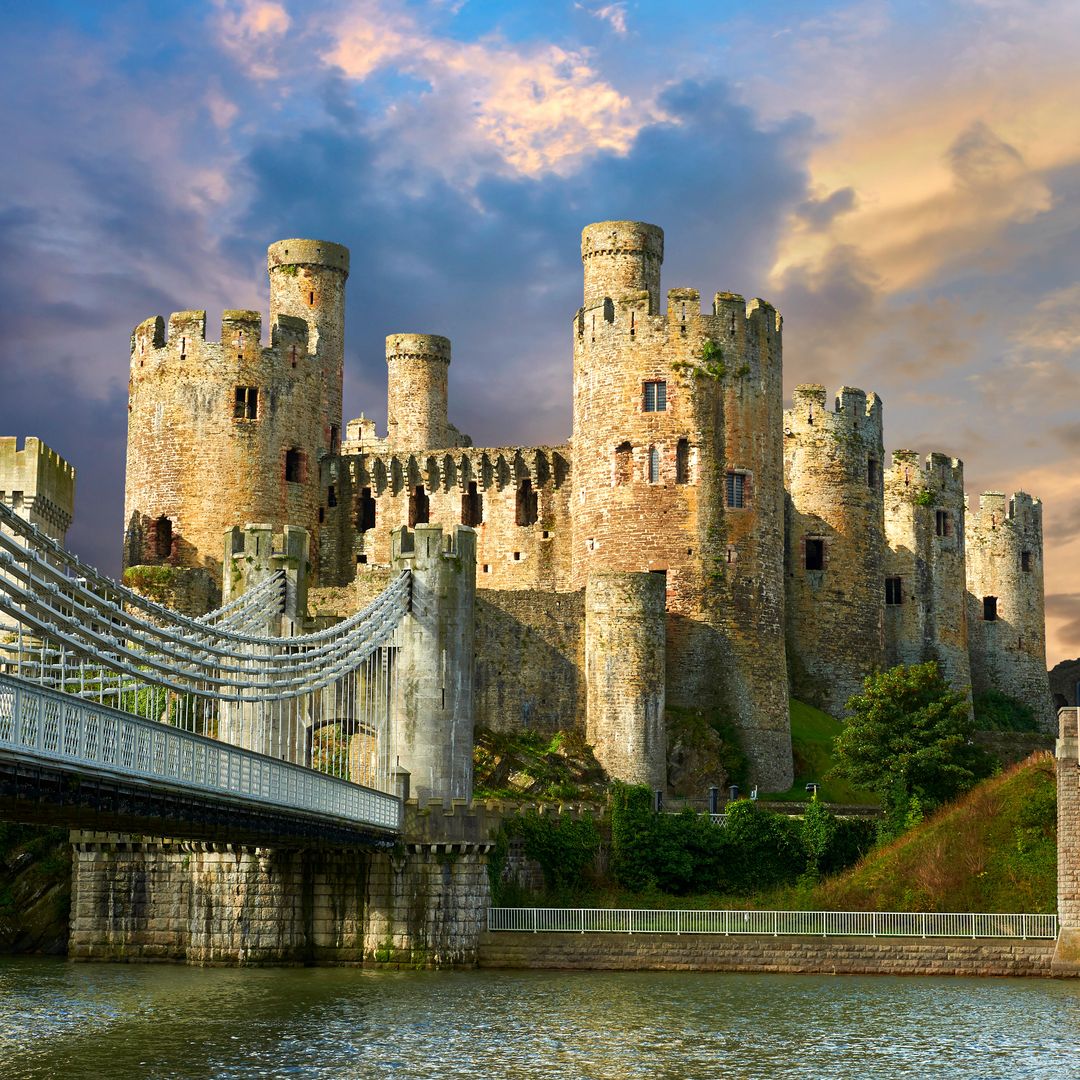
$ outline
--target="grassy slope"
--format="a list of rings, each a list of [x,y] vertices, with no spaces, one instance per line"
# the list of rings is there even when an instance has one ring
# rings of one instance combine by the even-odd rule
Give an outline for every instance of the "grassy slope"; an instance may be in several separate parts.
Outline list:
[[[809,705],[792,699],[790,703],[790,711],[796,783],[787,792],[763,795],[763,798],[783,800],[803,800],[807,797],[805,786],[809,780],[819,783],[819,798],[827,803],[854,804],[876,804],[878,800],[874,794],[855,787],[845,780],[823,779],[833,766],[832,743],[843,727],[842,721]]]
[[[891,844],[873,852],[852,869],[807,891],[800,906],[837,910],[887,910],[1052,912],[1056,910],[1056,873],[1055,770],[1052,756],[1041,752],[986,781]]]

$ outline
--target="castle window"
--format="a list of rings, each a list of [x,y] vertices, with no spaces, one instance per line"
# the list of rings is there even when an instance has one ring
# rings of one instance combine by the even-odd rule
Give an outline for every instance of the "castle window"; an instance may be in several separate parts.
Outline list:
[[[469,481],[467,490],[462,496],[461,518],[463,525],[471,527],[479,526],[483,520],[483,494],[479,492],[477,482]]]
[[[632,448],[630,442],[623,442],[615,448],[614,481],[616,485],[622,485],[632,482]]]
[[[676,484],[686,484],[690,482],[690,462],[689,443],[687,439],[680,439],[677,444],[676,455]]]
[[[735,470],[729,470],[726,475],[726,505],[730,508],[747,508],[749,504],[750,487],[748,474]]]
[[[643,385],[643,412],[657,412],[666,411],[666,381],[660,380],[646,381]]]
[[[1021,552],[1021,570],[1024,572],[1031,572],[1032,568],[1032,553],[1026,550]]]
[[[517,526],[528,526],[536,523],[538,519],[538,493],[532,489],[531,480],[527,477],[521,481],[517,491],[516,502],[516,513],[515,518]]]
[[[327,493],[327,503],[328,507],[332,508],[337,506],[336,488],[335,485],[329,485]]]
[[[330,453],[335,455],[340,452],[340,428],[336,425],[330,425]]]
[[[952,524],[951,515],[949,510],[937,509],[935,519],[935,529],[937,537],[947,537],[952,535]]]
[[[886,605],[894,606],[902,604],[903,600],[902,589],[902,579],[899,577],[887,577],[885,580],[885,601]]]
[[[325,507],[320,506],[318,510],[318,522],[321,524],[325,522]]]
[[[648,482],[654,484],[659,482],[660,478],[660,457],[658,448],[654,446],[649,448],[648,457]]]
[[[375,528],[376,522],[376,502],[372,495],[372,488],[364,487],[359,498],[356,519],[356,523],[358,531],[365,531]]]
[[[314,293],[312,290],[309,294],[309,305],[313,306],[315,301]]]
[[[253,420],[257,418],[258,408],[258,387],[237,386],[235,390],[234,407],[234,419],[242,419]]]
[[[409,503],[409,519],[408,523],[410,527],[429,522],[429,500],[423,485],[417,485],[410,494]]]
[[[172,522],[167,516],[161,516],[154,522],[154,553],[157,558],[169,558],[172,551]]]
[[[367,561],[367,555],[362,553],[356,556],[356,565],[366,565]]]
[[[823,538],[805,538],[805,569],[809,571],[819,571],[824,569],[825,543]]]
[[[878,460],[870,456],[867,461],[867,486],[876,491],[880,477]]]
[[[291,483],[304,483],[305,463],[305,455],[299,449],[291,448],[286,451],[284,469],[285,481]]]
[[[998,617],[997,604],[997,597],[991,596],[987,596],[983,598],[983,617],[984,621],[996,621]]]

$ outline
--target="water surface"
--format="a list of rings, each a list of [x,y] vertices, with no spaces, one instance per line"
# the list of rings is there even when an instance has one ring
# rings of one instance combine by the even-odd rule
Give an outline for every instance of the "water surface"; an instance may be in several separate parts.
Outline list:
[[[71,964],[57,960],[0,959],[0,1078],[317,1078],[599,1078],[611,1080],[767,1077],[844,1078],[1066,1078],[1080,1075],[1080,984],[1050,980],[663,973],[508,972],[394,973],[341,969],[203,969],[178,966]]]

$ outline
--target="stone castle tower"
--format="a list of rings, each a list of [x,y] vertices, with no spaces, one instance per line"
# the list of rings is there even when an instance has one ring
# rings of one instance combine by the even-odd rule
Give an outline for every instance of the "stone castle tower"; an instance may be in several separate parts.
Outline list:
[[[709,314],[703,314],[697,290],[670,289],[665,314],[659,309],[663,234],[658,227],[637,222],[600,222],[583,230],[584,301],[574,328],[573,484],[571,585],[584,588],[597,573],[652,573],[666,578],[668,704],[724,709],[737,721],[763,784],[786,787],[791,780],[783,633],[783,525],[782,456],[779,431],[782,408],[781,319],[770,305],[719,292]],[[590,623],[606,618],[599,607],[586,607],[586,641],[590,641]],[[619,742],[614,722],[609,733],[594,731],[597,746]],[[626,679],[640,685],[658,677],[644,668]],[[647,606],[648,589],[636,592]],[[586,652],[587,681],[593,657]],[[639,711],[635,695],[628,707]]]
[[[860,690],[865,677],[881,666],[884,653],[884,577],[885,539],[882,474],[883,449],[882,404],[876,396],[848,386],[840,389],[833,409],[827,409],[825,388],[815,384],[795,388],[792,408],[784,413],[784,479],[788,494],[786,582],[788,655],[796,694],[839,716],[848,698]]]
[[[978,510],[966,509],[967,601],[972,691],[977,694],[993,688],[1030,705],[1046,730],[1053,730],[1055,717],[1046,670],[1043,571],[1042,502],[1021,491],[1008,498],[1001,492],[984,492]]]
[[[124,566],[160,565],[205,570],[219,581],[225,532],[235,525],[262,521],[278,531],[287,523],[309,529],[316,556],[323,495],[321,464],[340,449],[345,283],[348,273],[349,251],[339,245],[313,240],[281,240],[268,251],[270,286],[270,342],[263,344],[261,315],[253,311],[225,311],[219,341],[207,341],[204,310],[171,314],[167,327],[160,316],[143,321],[132,334],[125,514]]]
[[[387,334],[388,430],[385,438],[363,417],[340,426],[347,249],[315,240],[282,240],[269,248],[271,342],[264,346],[257,312],[225,312],[221,342],[207,342],[202,311],[144,321],[132,338],[125,565],[163,564],[179,577],[220,573],[224,531],[256,522],[260,536],[298,525],[310,535],[311,609],[321,617],[346,617],[383,589],[396,564],[394,530],[426,528],[457,536],[477,561],[471,707],[476,725],[496,730],[581,728],[612,776],[667,787],[667,718],[673,709],[702,709],[737,726],[754,781],[767,791],[790,785],[789,671],[795,695],[839,714],[866,675],[885,664],[937,659],[958,689],[995,687],[1033,703],[1046,721],[1040,507],[1027,496],[985,496],[980,514],[963,515],[963,465],[950,457],[898,451],[884,469],[882,401],[875,395],[844,387],[830,407],[822,385],[801,386],[783,411],[781,317],[769,303],[719,291],[705,314],[696,289],[669,288],[662,308],[663,231],[647,222],[609,221],[582,230],[583,302],[572,321],[573,432],[564,445],[476,447],[449,420],[450,339],[432,333]],[[212,589],[184,587],[172,597],[192,610],[212,607]]]

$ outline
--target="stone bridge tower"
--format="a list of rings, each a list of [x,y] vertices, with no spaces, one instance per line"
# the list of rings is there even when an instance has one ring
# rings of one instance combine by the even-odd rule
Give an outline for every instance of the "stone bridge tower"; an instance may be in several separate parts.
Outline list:
[[[213,604],[222,568],[224,531],[251,521],[264,522],[277,533],[288,523],[308,530],[317,549],[319,514],[327,499],[320,462],[338,451],[340,439],[343,353],[344,287],[348,271],[348,250],[338,245],[314,240],[285,240],[271,245],[268,255],[271,295],[269,344],[263,344],[261,314],[253,311],[225,311],[219,341],[207,341],[205,311],[179,312],[166,322],[159,316],[141,322],[132,335],[125,515],[124,567],[144,565],[171,567],[175,579],[205,577],[209,586],[175,591],[166,600],[184,609],[197,610]]]
[[[669,704],[724,710],[740,725],[755,779],[767,790],[786,789],[792,778],[783,635],[783,554],[781,318],[769,304],[728,293],[717,293],[710,314],[703,314],[697,290],[670,289],[665,313],[660,310],[660,271],[663,255],[663,230],[642,222],[614,221],[588,225],[583,232],[584,302],[573,325],[574,365],[572,585],[584,588],[594,575],[655,573],[664,577],[666,597],[666,699]],[[653,687],[626,685],[621,718],[609,707],[599,728],[592,715],[588,725],[602,763],[620,757],[618,731],[641,728],[640,748],[664,742],[659,733],[644,736]],[[612,636],[596,622],[645,592],[586,605],[586,641],[594,644]],[[599,653],[586,647],[591,713]],[[665,679],[659,660],[633,676],[640,681]],[[652,775],[653,765],[642,763],[640,773]],[[651,653],[647,641],[635,655]]]

